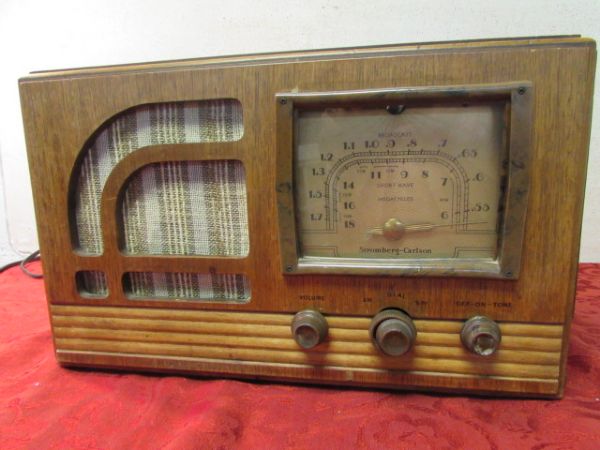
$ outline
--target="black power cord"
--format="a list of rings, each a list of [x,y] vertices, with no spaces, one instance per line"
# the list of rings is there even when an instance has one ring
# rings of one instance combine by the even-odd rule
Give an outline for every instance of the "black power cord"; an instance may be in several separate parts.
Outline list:
[[[43,274],[33,273],[26,268],[27,264],[36,260],[40,260],[40,251],[36,250],[25,258],[21,260],[11,262],[0,267],[0,273],[1,273],[10,268],[14,267],[18,265],[25,274],[29,277],[39,279],[43,278]]]

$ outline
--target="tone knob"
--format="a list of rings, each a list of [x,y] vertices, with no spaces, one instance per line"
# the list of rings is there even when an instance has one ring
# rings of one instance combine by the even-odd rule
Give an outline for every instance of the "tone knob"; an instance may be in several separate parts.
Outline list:
[[[470,351],[478,355],[485,356],[492,355],[497,349],[501,340],[501,333],[498,324],[489,318],[484,316],[474,316],[465,322],[461,332],[461,340],[464,346]]]
[[[393,309],[387,309],[378,313],[373,319],[369,330],[372,341],[375,347],[383,353],[390,356],[399,356],[404,354],[410,350],[416,338],[417,331],[411,318],[405,313],[399,310]]]
[[[314,347],[326,339],[328,332],[328,323],[324,316],[318,311],[307,309],[296,313],[293,319],[291,327],[292,334],[294,339],[299,346],[305,349],[309,349]]]

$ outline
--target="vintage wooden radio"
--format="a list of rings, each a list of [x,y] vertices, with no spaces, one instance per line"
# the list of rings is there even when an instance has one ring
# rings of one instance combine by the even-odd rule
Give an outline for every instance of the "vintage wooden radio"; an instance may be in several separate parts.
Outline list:
[[[202,59],[36,73],[21,80],[20,85],[30,167],[56,357],[62,365],[156,371],[303,382],[514,395],[558,397],[563,393],[569,327],[573,311],[596,54],[594,41],[574,36],[394,46]]]

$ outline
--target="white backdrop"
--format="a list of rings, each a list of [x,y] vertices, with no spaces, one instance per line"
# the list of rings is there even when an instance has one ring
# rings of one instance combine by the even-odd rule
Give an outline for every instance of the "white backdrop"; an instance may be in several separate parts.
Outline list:
[[[0,52],[2,64],[0,75],[0,264],[37,248],[37,243],[17,85],[17,79],[33,70],[50,69],[245,53],[498,37],[567,34],[580,34],[600,40],[600,0],[363,0],[359,1],[273,0],[246,1],[242,0],[203,1],[195,0],[105,0],[99,1],[73,0],[0,0]],[[600,262],[600,156],[600,115],[597,110],[593,125],[582,242],[581,260]],[[596,92],[596,110],[599,97]]]

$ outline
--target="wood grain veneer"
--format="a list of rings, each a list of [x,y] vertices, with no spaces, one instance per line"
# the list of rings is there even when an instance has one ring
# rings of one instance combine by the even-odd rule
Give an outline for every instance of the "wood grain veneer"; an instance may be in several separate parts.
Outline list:
[[[96,355],[114,362],[105,365],[119,367],[117,359],[133,355],[139,358],[167,361],[172,358],[184,358],[177,368],[193,371],[197,364],[228,366],[231,361],[241,361],[261,371],[274,366],[286,372],[288,378],[306,382],[316,379],[335,381],[333,377],[320,375],[323,369],[344,373],[349,381],[371,385],[394,385],[401,371],[422,377],[420,384],[440,388],[458,387],[476,377],[485,377],[488,381],[479,380],[480,391],[493,391],[499,384],[506,387],[536,383],[540,385],[540,393],[551,393],[557,390],[560,364],[562,325],[526,325],[515,323],[503,323],[501,327],[503,335],[502,349],[489,358],[477,357],[464,349],[460,342],[459,334],[462,323],[458,321],[419,320],[415,322],[418,332],[417,341],[409,354],[401,358],[383,356],[374,349],[368,333],[370,317],[328,317],[330,332],[327,342],[307,351],[301,350],[290,335],[291,314],[229,313],[206,311],[187,314],[182,311],[159,309],[148,311],[141,308],[54,306],[50,309],[59,361],[69,364]],[[311,375],[307,376],[296,372],[296,366],[308,370]],[[278,378],[267,371],[261,377]],[[370,378],[375,373],[379,374],[377,383]],[[235,370],[229,370],[230,375],[241,375]],[[211,373],[210,368],[199,373]]]

